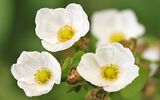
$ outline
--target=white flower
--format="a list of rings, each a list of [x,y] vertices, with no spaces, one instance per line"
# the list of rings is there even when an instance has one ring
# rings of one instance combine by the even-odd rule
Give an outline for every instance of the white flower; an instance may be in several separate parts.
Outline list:
[[[39,38],[42,39],[42,44],[44,48],[50,51],[54,52],[64,50],[70,47],[83,36],[88,32],[89,28],[89,23],[88,18],[82,7],[78,4],[77,4],[71,3],[73,4],[69,4],[66,8],[57,8],[55,9],[43,8],[38,11],[35,19],[36,27],[36,33]]]
[[[144,31],[145,31],[144,26],[143,26],[139,23],[138,22],[136,16],[132,10],[127,10],[119,11],[115,9],[108,9],[110,10],[105,10],[94,13],[92,17],[92,23],[91,32],[98,38],[99,42],[99,44],[110,43],[116,42],[120,42],[121,40],[133,38],[137,38],[142,35],[143,35]]]
[[[42,52],[40,53],[35,51],[31,52],[28,52],[24,51],[20,56],[17,61],[17,63],[12,65],[11,70],[12,73],[14,77],[17,81],[18,86],[24,90],[27,96],[31,97],[33,96],[37,96],[48,93],[52,88],[55,83],[58,84],[60,84],[61,76],[61,69],[60,65],[56,59],[50,54],[47,52]]]
[[[150,66],[150,70],[149,75],[151,77],[155,74],[158,69],[159,65],[156,63],[152,63],[148,66]]]
[[[82,56],[81,60],[77,68],[78,73],[86,80],[95,85],[101,87],[103,87],[104,90],[110,92],[114,92],[119,90],[125,87],[133,81],[139,75],[138,70],[139,72],[139,68],[138,66],[133,63],[135,63],[135,59],[132,53],[128,48],[124,48],[121,44],[117,43],[112,43],[114,44],[103,45],[99,46],[96,50],[96,53],[88,53]]]
[[[151,47],[147,49],[146,49],[142,55],[143,58],[150,61],[155,62],[159,60],[160,60],[160,49],[157,47]]]
[[[160,61],[160,49],[157,47],[148,47],[150,48],[146,49],[142,55],[143,58],[147,60],[151,61],[150,67],[150,71],[149,75],[150,77],[154,75],[156,72],[159,66],[159,65],[155,62]]]

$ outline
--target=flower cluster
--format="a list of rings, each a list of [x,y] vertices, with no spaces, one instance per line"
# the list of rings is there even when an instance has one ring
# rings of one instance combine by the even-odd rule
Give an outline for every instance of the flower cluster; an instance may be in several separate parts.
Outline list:
[[[120,90],[124,88],[133,82],[139,75],[139,70],[140,68],[136,62],[135,55],[133,54],[139,54],[136,52],[136,48],[134,48],[133,53],[130,48],[123,45],[132,38],[137,39],[144,34],[145,30],[144,26],[138,22],[135,13],[131,10],[127,10],[119,11],[115,9],[111,9],[109,10],[105,10],[94,13],[91,20],[91,35],[95,36],[98,40],[98,44],[96,47],[95,53],[87,51],[80,59],[76,66],[69,71],[68,76],[64,79],[69,83],[75,84],[80,81],[86,81],[93,85],[97,87],[102,87],[104,91],[109,92],[115,92]],[[42,46],[47,50],[51,52],[55,52],[65,50],[71,47],[78,41],[88,33],[90,25],[87,15],[83,9],[80,4],[71,3],[65,8],[57,8],[55,9],[43,8],[37,11],[35,20],[36,26],[36,34],[41,40]],[[18,86],[23,89],[27,96],[31,97],[33,96],[37,96],[48,93],[52,88],[56,84],[60,84],[62,77],[62,69],[63,69],[61,65],[54,56],[47,52],[28,51],[23,51],[17,61],[17,63],[12,65],[11,70],[12,74],[17,81]],[[160,59],[160,53],[159,48],[150,48],[145,50],[143,54],[143,58],[155,62]],[[156,67],[150,69],[154,71],[150,73],[153,75],[157,69],[158,65],[152,62],[150,66],[154,66]],[[91,44],[87,42],[84,47]],[[124,44],[121,44],[120,42],[125,40]],[[83,38],[81,45],[83,45]]]

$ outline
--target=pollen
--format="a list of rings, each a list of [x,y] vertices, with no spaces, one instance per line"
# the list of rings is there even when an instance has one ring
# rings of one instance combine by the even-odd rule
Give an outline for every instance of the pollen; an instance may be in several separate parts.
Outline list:
[[[103,78],[107,80],[112,81],[117,79],[119,74],[119,70],[118,66],[114,64],[109,64],[111,65],[102,66],[101,69],[101,73]]]
[[[110,41],[111,43],[118,42],[119,42],[125,39],[125,35],[123,33],[117,32],[113,32],[115,33],[112,33],[110,37]]]
[[[63,27],[59,29],[58,34],[58,40],[61,42],[65,42],[73,38],[75,34],[75,31],[72,26],[68,25],[67,25],[63,26]]]
[[[45,67],[40,68],[42,69],[37,70],[36,74],[34,74],[34,78],[36,82],[37,83],[41,85],[47,84],[50,79],[51,79],[52,75],[51,71]]]

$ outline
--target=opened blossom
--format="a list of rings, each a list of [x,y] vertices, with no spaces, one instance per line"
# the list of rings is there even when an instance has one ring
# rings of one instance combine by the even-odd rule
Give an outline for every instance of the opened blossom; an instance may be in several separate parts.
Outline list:
[[[119,11],[115,9],[110,9],[106,10],[98,11],[93,14],[91,22],[92,22],[91,31],[93,34],[93,35],[97,37],[99,43],[98,44],[110,43],[119,42],[123,40],[127,40],[131,38],[137,38],[143,35],[145,30],[144,26],[138,22],[137,18],[135,14],[132,10],[125,10]]]
[[[17,81],[18,86],[22,89],[23,89],[26,95],[30,97],[35,96],[37,96],[48,93],[52,88],[54,85],[55,84],[60,84],[61,76],[61,69],[60,65],[56,59],[52,55],[47,52],[42,52],[40,53],[35,51],[31,52],[28,52],[24,51],[20,56],[17,61],[17,63],[12,65],[11,70],[12,73],[14,77]]]
[[[35,19],[36,27],[36,33],[37,35],[41,40],[43,47],[49,51],[55,52],[67,49],[70,47],[83,36],[86,35],[89,30],[89,23],[87,14],[86,14],[80,4],[71,3],[65,8],[57,8],[55,9],[43,8],[39,10],[38,11]]]
[[[121,44],[117,43],[114,43],[110,44],[106,44],[102,45],[97,48],[95,53],[87,53],[83,55],[79,64],[77,68],[78,73],[87,81],[94,85],[98,86],[99,87],[103,87],[104,90],[108,92],[113,92],[118,91],[122,89],[132,82],[138,75],[139,77],[139,68],[136,64],[135,66],[135,59],[132,53],[129,48],[124,48]]]

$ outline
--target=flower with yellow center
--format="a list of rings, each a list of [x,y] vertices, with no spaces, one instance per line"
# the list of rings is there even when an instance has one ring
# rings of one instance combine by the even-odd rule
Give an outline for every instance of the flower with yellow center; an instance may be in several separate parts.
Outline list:
[[[89,29],[89,23],[87,14],[85,13],[83,9],[79,4],[71,3],[65,8],[57,8],[55,9],[43,8],[39,10],[38,11],[36,15],[35,21],[36,25],[36,34],[41,40],[42,38],[42,44],[44,48],[50,51],[54,52],[64,50],[69,48],[70,47],[77,41],[82,37],[87,34],[87,33]]]
[[[121,42],[119,41],[125,40],[125,35],[123,33],[115,32],[116,33],[112,33],[110,37],[110,42],[112,43],[117,42]]]
[[[83,55],[79,64],[77,68],[78,73],[86,80],[93,84],[94,85],[101,87],[103,87],[104,90],[108,92],[113,92],[118,91],[124,88],[129,84],[139,75],[138,70],[139,72],[139,68],[136,64],[135,66],[135,59],[132,53],[129,48],[124,48],[121,44],[117,43],[110,43],[112,44],[107,44],[101,45],[96,49],[96,53],[87,53]]]
[[[12,65],[11,70],[11,71],[13,75],[17,81],[18,86],[23,89],[27,96],[31,97],[33,96],[37,96],[48,93],[52,88],[55,83],[58,84],[60,84],[61,76],[61,69],[60,65],[56,59],[50,54],[47,52],[42,52],[40,53],[35,51],[31,52],[28,52],[24,51],[20,56],[17,61],[17,63]]]
[[[144,26],[139,23],[134,12],[131,10],[127,10],[119,11],[115,9],[110,9],[106,10],[100,11],[94,13],[92,17],[92,22],[91,31],[93,34],[93,35],[97,37],[99,43],[97,44],[111,43],[116,42],[120,42],[120,41],[132,38],[137,38],[144,34],[145,29]]]
[[[103,66],[101,67],[101,71],[103,78],[110,81],[115,80],[117,79],[119,74],[119,70],[118,66],[114,64],[110,64],[110,65]]]
[[[65,42],[73,38],[75,34],[75,33],[74,29],[70,26],[69,25],[65,25],[65,26],[60,29],[59,28],[58,35],[58,40],[61,42]]]
[[[43,68],[37,70],[37,71],[34,75],[35,81],[39,84],[46,84],[52,77],[53,72],[52,74],[51,71],[45,67],[41,67]]]

